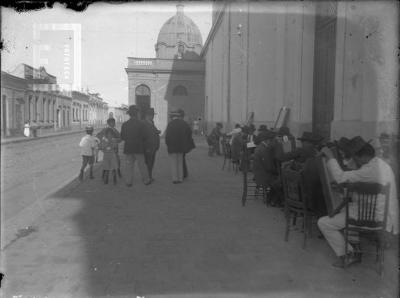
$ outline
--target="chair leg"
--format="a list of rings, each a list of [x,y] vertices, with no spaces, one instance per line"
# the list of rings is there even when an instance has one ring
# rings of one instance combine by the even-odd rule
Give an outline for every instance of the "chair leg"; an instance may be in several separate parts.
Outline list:
[[[303,229],[304,233],[303,244],[302,248],[305,249],[307,237],[308,231],[308,218],[305,213],[303,219]]]
[[[290,217],[291,215],[289,210],[285,210],[286,216],[286,226],[285,235],[285,239],[286,243],[288,241],[290,226]]]
[[[345,249],[344,264],[344,268],[348,267],[346,266],[348,259],[348,229],[345,228],[344,231],[345,245]]]

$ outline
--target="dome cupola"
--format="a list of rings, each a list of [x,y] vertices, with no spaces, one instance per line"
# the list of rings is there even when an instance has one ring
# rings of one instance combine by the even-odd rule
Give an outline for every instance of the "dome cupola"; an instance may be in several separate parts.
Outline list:
[[[156,54],[157,58],[173,59],[174,58],[194,59],[198,58],[202,48],[202,39],[200,31],[195,23],[183,13],[184,5],[181,3],[177,3],[177,11],[175,15],[166,21],[159,32],[157,42],[155,46]]]

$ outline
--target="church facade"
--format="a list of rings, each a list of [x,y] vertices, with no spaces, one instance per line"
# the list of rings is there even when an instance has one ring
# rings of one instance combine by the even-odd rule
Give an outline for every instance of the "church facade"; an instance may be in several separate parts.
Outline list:
[[[154,120],[156,126],[163,132],[168,122],[168,113],[173,110],[184,109],[186,120],[190,122],[198,118],[203,118],[204,106],[204,61],[199,57],[203,46],[201,34],[196,24],[184,14],[183,5],[178,3],[176,14],[166,21],[159,32],[157,42],[155,46],[156,58],[141,58],[129,57],[126,70],[128,77],[129,105],[137,105],[140,111],[140,117],[143,118],[145,111],[150,108],[154,108],[156,114]]]
[[[289,110],[287,123],[294,135],[298,136],[304,131],[313,131],[329,139],[359,135],[367,139],[376,140],[381,133],[397,136],[399,125],[398,45],[399,3],[395,1],[358,2],[348,1],[302,1],[274,2],[251,1],[243,2],[219,1],[214,3],[212,28],[201,53],[205,63],[205,120],[210,128],[217,122],[222,122],[228,130],[236,123],[245,123],[252,113],[256,125],[265,124],[272,128],[283,106]]]

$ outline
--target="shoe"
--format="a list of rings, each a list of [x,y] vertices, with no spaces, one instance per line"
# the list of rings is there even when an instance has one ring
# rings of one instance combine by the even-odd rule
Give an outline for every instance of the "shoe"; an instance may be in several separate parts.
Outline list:
[[[92,179],[96,178],[92,175],[91,174],[89,178]]]
[[[361,262],[361,258],[355,254],[354,253],[350,253],[346,256],[340,256],[338,260],[334,263],[332,264],[334,267],[341,268],[347,267],[353,264],[359,263]]]
[[[179,184],[183,182],[181,181],[174,181],[171,183],[175,184]]]
[[[153,182],[150,180],[146,182],[144,182],[144,185],[149,185]]]
[[[134,185],[131,183],[127,183],[126,186],[128,187],[132,187]]]

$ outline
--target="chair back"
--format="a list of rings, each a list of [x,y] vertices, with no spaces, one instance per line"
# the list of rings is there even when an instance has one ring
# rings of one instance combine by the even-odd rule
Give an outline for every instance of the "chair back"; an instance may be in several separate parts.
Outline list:
[[[290,208],[297,208],[301,209],[306,208],[306,202],[304,194],[303,181],[303,176],[301,171],[297,171],[293,170],[288,167],[282,167],[281,171],[281,175],[284,193],[285,205]]]
[[[351,183],[346,185],[345,191],[347,192],[346,197],[348,202],[352,201],[352,208],[356,209],[349,215],[349,203],[346,204],[346,216],[348,224],[362,227],[373,228],[385,228],[386,224],[388,209],[389,190],[390,186],[389,184],[383,185],[376,183],[363,183]]]

